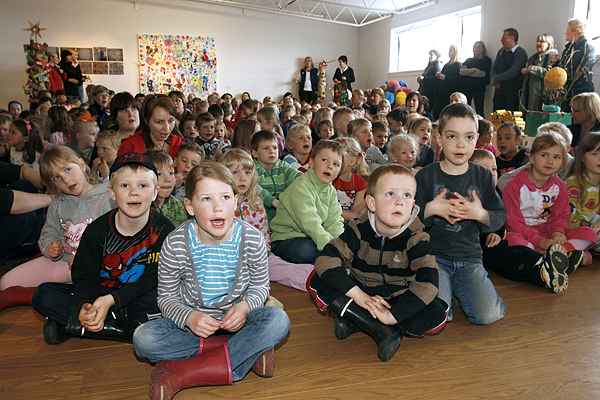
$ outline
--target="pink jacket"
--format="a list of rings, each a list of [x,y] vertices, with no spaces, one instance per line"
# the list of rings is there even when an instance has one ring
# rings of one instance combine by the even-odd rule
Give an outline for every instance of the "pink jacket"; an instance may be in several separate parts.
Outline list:
[[[566,233],[570,217],[569,198],[564,181],[563,183],[555,174],[543,188],[537,188],[527,175],[529,168],[525,168],[511,179],[507,184],[503,192],[503,198],[507,212],[506,225],[507,232],[517,232],[531,243],[537,247],[544,237],[539,232],[540,225],[545,225],[549,237],[555,232]]]

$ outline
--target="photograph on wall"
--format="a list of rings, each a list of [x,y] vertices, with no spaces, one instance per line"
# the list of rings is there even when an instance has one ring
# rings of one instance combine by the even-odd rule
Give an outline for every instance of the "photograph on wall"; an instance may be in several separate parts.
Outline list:
[[[106,75],[108,75],[108,62],[95,62],[94,60],[93,65],[93,74]]]
[[[123,63],[121,62],[109,62],[109,75],[124,75]]]
[[[93,55],[92,48],[77,48],[77,50],[79,53],[79,55],[78,60],[93,61]]]
[[[140,79],[140,89],[143,94],[156,93],[167,93],[173,90],[182,91],[185,95],[192,93],[197,97],[206,98],[208,94],[217,92],[216,78],[217,74],[216,38],[175,35],[142,35],[138,35],[139,45]]]
[[[107,48],[105,47],[94,47],[93,50],[94,55],[93,60],[96,61],[107,61]]]
[[[108,61],[118,61],[122,62],[123,60],[123,50],[121,49],[114,49],[108,48],[107,51],[108,57]]]
[[[83,75],[86,75],[93,74],[93,62],[89,61],[80,61],[79,64]]]

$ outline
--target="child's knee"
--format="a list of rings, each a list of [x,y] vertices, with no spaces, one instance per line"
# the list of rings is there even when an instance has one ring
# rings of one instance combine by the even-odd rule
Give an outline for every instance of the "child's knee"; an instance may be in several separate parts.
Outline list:
[[[135,331],[133,337],[133,346],[136,353],[139,357],[145,358],[152,359],[152,355],[157,346],[156,339],[156,333],[149,323],[146,323],[139,326]]]
[[[474,315],[468,316],[469,321],[474,324],[479,324],[484,325],[491,324],[503,318],[505,314],[505,303],[499,299],[499,302],[493,305],[489,305],[488,307],[482,308]]]

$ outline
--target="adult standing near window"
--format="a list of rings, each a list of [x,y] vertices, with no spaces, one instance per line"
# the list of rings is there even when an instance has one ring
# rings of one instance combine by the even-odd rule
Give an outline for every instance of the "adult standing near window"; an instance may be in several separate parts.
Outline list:
[[[318,69],[314,67],[313,59],[309,56],[304,59],[305,67],[300,70],[298,74],[293,80],[293,82],[299,84],[299,96],[300,102],[306,101],[307,103],[311,104],[317,99],[318,83]]]
[[[352,91],[352,87],[351,83],[355,81],[354,73],[352,68],[347,65],[348,61],[347,57],[344,55],[342,55],[338,58],[339,66],[336,70],[332,81],[336,84],[343,81],[347,82],[348,90]]]
[[[519,99],[518,94],[522,87],[522,77],[521,70],[526,66],[527,60],[527,53],[518,43],[519,34],[517,30],[513,28],[508,28],[503,31],[503,35],[501,39],[502,47],[498,52],[491,70],[492,79],[491,83],[495,88],[493,103],[494,110],[505,109],[511,111],[519,111]]]
[[[438,80],[436,74],[442,70],[442,66],[441,53],[435,49],[429,50],[429,59],[428,64],[417,81],[419,84],[418,92],[429,99],[430,105],[433,106],[437,95],[438,85]]]
[[[461,91],[467,98],[467,104],[471,105],[473,99],[477,114],[484,116],[484,103],[486,90],[490,80],[490,72],[492,64],[492,60],[487,55],[487,50],[484,41],[476,41],[473,46],[473,57],[467,59],[460,70],[461,80]]]
[[[441,72],[437,72],[436,76],[438,80],[438,91],[432,113],[435,120],[437,120],[443,108],[450,103],[450,95],[455,92],[460,91],[461,78],[460,74],[460,70],[462,66],[456,45],[451,45],[449,49],[448,55],[450,59],[444,66]]]
[[[522,111],[528,110],[533,111],[541,111],[542,103],[541,98],[544,88],[544,76],[552,67],[553,62],[552,59],[553,54],[557,53],[554,47],[554,40],[552,36],[548,34],[542,34],[536,38],[536,47],[537,53],[533,55],[528,59],[527,64],[521,71],[524,76],[520,105]]]
[[[553,58],[554,66],[560,66],[567,71],[568,76],[565,88],[569,87],[573,81],[575,73],[579,70],[584,72],[578,80],[576,81],[571,90],[567,95],[567,99],[572,98],[578,94],[588,92],[594,92],[593,75],[592,66],[595,61],[595,49],[593,45],[589,44],[585,37],[586,23],[579,19],[570,19],[568,23],[566,34],[567,44],[559,61],[557,53]]]

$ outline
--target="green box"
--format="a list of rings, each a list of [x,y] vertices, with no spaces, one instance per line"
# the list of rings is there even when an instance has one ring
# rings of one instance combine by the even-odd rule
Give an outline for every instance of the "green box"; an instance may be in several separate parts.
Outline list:
[[[526,116],[525,135],[533,137],[537,135],[537,130],[539,126],[545,123],[550,122],[560,122],[566,125],[572,124],[572,118],[569,113],[553,112],[544,112],[528,111]]]

